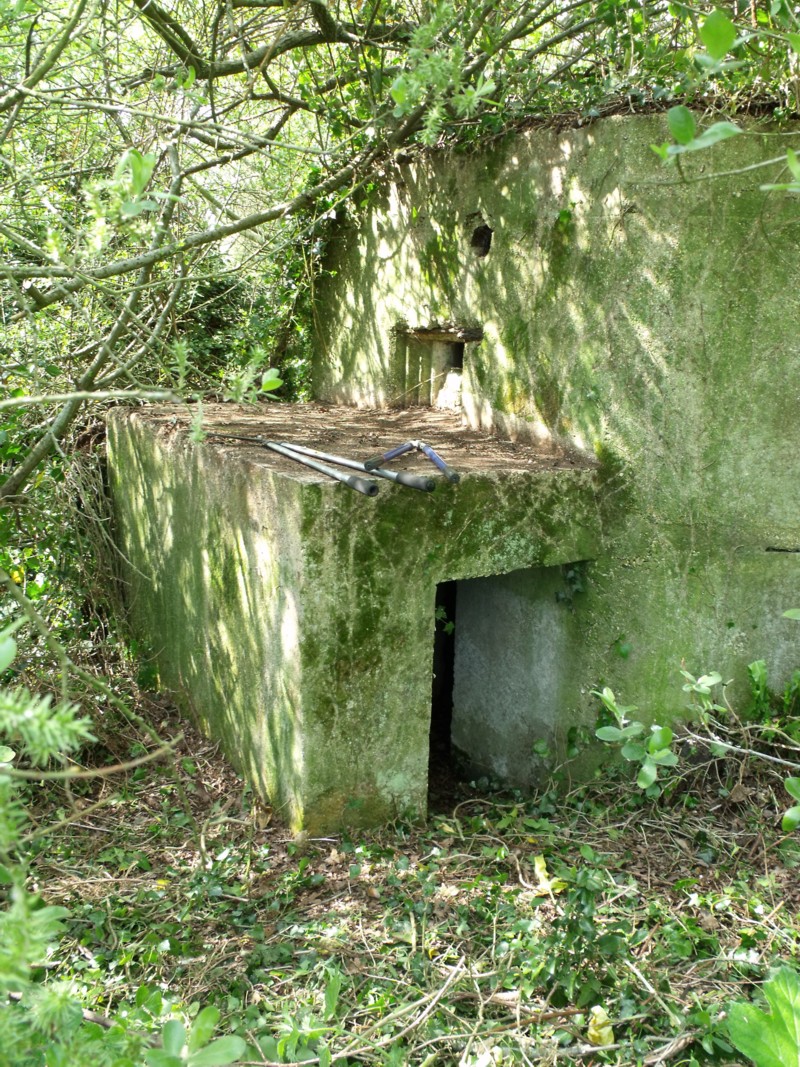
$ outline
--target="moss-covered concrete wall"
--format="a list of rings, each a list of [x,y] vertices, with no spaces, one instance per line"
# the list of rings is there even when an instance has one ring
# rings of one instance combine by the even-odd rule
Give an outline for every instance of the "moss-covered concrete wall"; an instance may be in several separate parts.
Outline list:
[[[458,486],[440,480],[435,493],[421,493],[386,483],[376,498],[367,498],[306,468],[290,473],[274,468],[274,455],[254,445],[190,442],[185,409],[115,412],[109,420],[109,465],[132,629],[149,642],[161,679],[208,732],[220,739],[227,754],[286,823],[315,832],[383,822],[401,815],[423,816],[426,812],[436,584],[538,567],[552,567],[597,555],[602,517],[597,504],[596,472],[591,469],[465,470]],[[206,422],[216,430],[229,428],[236,408],[206,408]],[[577,667],[578,651],[564,658],[563,671]]]
[[[562,710],[565,719],[590,715],[590,689],[602,681],[655,716],[681,707],[679,664],[696,673],[716,669],[734,681],[733,697],[744,702],[746,662],[763,656],[777,688],[800,663],[800,634],[780,612],[800,603],[800,526],[798,484],[800,445],[800,201],[760,189],[780,168],[747,169],[784,153],[784,134],[754,129],[710,152],[683,157],[683,171],[664,167],[649,146],[669,139],[663,115],[601,120],[580,131],[537,130],[517,135],[478,156],[433,155],[397,168],[371,209],[344,222],[334,240],[317,301],[316,395],[329,401],[360,404],[405,404],[412,386],[403,359],[406,330],[444,323],[483,328],[483,340],[466,344],[463,375],[463,410],[470,424],[528,438],[559,437],[599,457],[604,478],[604,544],[589,572],[587,592],[576,604],[585,648],[580,698]],[[493,230],[489,254],[479,255],[472,238],[481,225]]]

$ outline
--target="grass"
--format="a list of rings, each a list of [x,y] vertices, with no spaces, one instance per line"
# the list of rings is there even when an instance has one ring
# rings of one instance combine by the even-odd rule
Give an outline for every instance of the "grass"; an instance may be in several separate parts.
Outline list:
[[[423,827],[398,823],[380,832],[316,839],[290,836],[253,800],[213,746],[190,731],[168,705],[150,700],[148,715],[163,737],[185,731],[173,768],[152,762],[122,776],[86,780],[83,794],[40,793],[35,810],[37,820],[70,819],[56,834],[36,840],[31,873],[47,902],[69,908],[66,934],[46,966],[47,977],[74,981],[102,1025],[111,1017],[155,1035],[167,1018],[195,1016],[207,1004],[221,1009],[220,1029],[246,1039],[250,1064],[292,1063],[409,1065],[737,1063],[723,1025],[727,1004],[752,994],[774,963],[797,959],[800,939],[800,835],[780,834],[780,779],[763,775],[751,759],[698,761],[659,803],[644,800],[621,769],[578,789],[554,788],[531,797],[508,793],[480,794],[466,786]],[[131,758],[153,744],[134,727],[115,726],[106,739],[116,760]],[[602,1006],[613,1025],[602,1050],[592,1043],[591,1008]]]

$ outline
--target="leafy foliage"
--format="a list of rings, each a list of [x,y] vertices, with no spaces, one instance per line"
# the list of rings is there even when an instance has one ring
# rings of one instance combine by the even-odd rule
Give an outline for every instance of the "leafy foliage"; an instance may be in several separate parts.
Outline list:
[[[728,1029],[733,1045],[754,1062],[757,1067],[786,1067],[800,1063],[800,978],[795,970],[783,966],[763,985],[763,992],[770,1009],[768,1013],[750,1004],[739,1001],[732,1005],[729,1012]]]

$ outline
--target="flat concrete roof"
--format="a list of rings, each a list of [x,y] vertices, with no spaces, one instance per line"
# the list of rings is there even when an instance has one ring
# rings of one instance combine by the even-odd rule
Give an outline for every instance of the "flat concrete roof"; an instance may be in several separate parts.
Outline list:
[[[203,406],[203,428],[208,434],[204,445],[229,450],[252,462],[301,481],[327,482],[326,477],[253,443],[213,437],[213,432],[265,438],[274,441],[300,445],[362,462],[409,440],[425,440],[461,477],[471,475],[594,469],[594,458],[545,442],[540,445],[512,441],[465,427],[455,413],[423,407],[388,410],[305,404],[265,403],[253,407],[225,404]],[[189,434],[193,411],[187,406],[163,406],[137,409],[135,416],[162,431]],[[388,469],[435,475],[437,470],[423,454],[411,451],[387,464]]]

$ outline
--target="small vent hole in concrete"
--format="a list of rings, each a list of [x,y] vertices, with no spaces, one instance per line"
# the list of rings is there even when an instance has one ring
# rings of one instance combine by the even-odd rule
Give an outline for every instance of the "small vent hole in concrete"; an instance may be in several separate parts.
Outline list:
[[[493,229],[484,223],[475,228],[470,239],[470,245],[476,257],[482,258],[488,255],[492,243]]]

